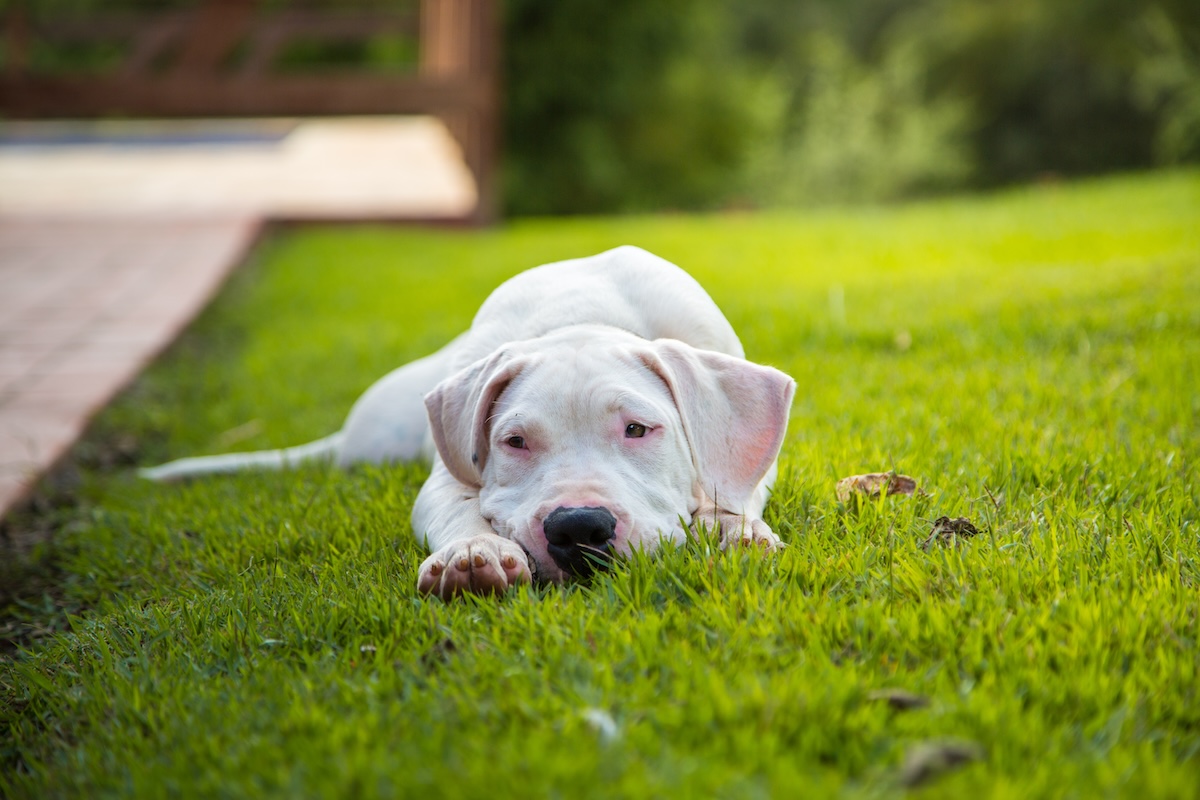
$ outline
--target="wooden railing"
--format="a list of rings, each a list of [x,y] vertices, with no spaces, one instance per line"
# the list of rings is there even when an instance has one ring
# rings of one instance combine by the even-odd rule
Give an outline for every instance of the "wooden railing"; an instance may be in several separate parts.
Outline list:
[[[269,8],[258,0],[204,0],[191,6],[163,12],[98,13],[72,18],[41,19],[31,12],[31,3],[9,1],[3,20],[3,65],[0,71],[0,115],[10,118],[313,116],[364,114],[431,114],[442,118],[463,149],[464,160],[476,179],[479,201],[472,218],[486,222],[496,214],[496,169],[498,134],[498,19],[494,0],[420,0],[419,10],[347,10],[341,7]],[[360,43],[381,35],[407,35],[417,41],[416,69],[409,72],[381,71],[364,66],[304,71],[279,69],[280,57],[294,41]],[[117,54],[98,69],[48,69],[33,56],[39,44],[60,48],[106,46]]]

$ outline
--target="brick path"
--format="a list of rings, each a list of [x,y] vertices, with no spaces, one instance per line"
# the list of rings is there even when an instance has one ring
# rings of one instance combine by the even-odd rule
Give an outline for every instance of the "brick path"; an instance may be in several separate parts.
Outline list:
[[[147,222],[134,220],[80,221],[0,220],[0,398],[0,513],[21,497],[35,477],[57,460],[82,432],[88,420],[165,347],[204,306],[251,243],[259,223],[253,218]]]
[[[369,119],[287,124],[288,133],[273,142],[130,146],[128,142],[42,146],[8,143],[0,148],[0,517],[27,492],[35,479],[63,455],[98,411],[173,339],[204,306],[244,255],[264,219],[436,218],[464,214],[475,204],[474,186],[449,135],[432,119]],[[0,133],[28,132],[28,125],[0,127]]]
[[[12,124],[1,130],[32,133],[0,149],[0,216],[121,214],[147,216],[252,214],[285,219],[392,219],[464,216],[474,208],[476,195],[473,181],[452,138],[436,119],[420,118],[354,118],[306,121],[262,120],[260,126],[276,138],[228,143],[220,136],[244,131],[247,124],[213,123],[197,132],[194,124],[130,123],[79,128],[83,137],[107,137],[94,144],[73,144],[67,135],[77,128],[45,123]],[[20,142],[37,137],[67,139],[53,146],[27,146]],[[207,130],[214,141],[195,140]]]

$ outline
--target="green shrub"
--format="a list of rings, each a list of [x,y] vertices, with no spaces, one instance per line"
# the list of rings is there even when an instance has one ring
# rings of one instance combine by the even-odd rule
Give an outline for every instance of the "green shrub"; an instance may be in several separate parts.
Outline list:
[[[513,214],[586,212],[671,207],[701,208],[717,203],[738,178],[753,141],[765,131],[759,82],[729,54],[718,4],[704,0],[668,0],[649,4],[630,0],[571,0],[559,3],[513,0],[505,4],[505,104],[506,210]]]
[[[961,184],[971,172],[967,126],[970,116],[966,103],[953,98],[929,97],[924,85],[925,66],[916,43],[906,39],[889,48],[877,67],[860,62],[840,40],[828,35],[814,36],[807,74],[796,88],[797,117],[767,152],[758,196],[768,203],[801,204],[816,202],[891,199],[927,189]]]
[[[1155,141],[1155,156],[1162,163],[1177,163],[1200,158],[1200,31],[1187,31],[1179,25],[1158,6],[1148,10],[1141,21],[1140,34],[1141,56],[1136,73],[1138,98],[1157,117],[1158,125]]]
[[[986,0],[817,0],[802,4],[779,0],[670,0],[660,3],[514,0],[507,5],[506,197],[510,214],[606,211],[662,207],[706,208],[734,203],[785,204],[888,199],[938,189],[1006,183],[1052,174],[1089,174],[1191,160],[1200,155],[1200,5],[1188,0],[1165,0],[1150,8],[1138,0],[1011,0],[1002,4]]]

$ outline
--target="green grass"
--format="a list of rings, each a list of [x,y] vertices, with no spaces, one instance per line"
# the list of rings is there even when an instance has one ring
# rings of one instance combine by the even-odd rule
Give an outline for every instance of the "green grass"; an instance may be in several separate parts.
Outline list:
[[[58,533],[32,560],[57,576],[47,598],[26,595],[8,611],[25,625],[50,630],[0,662],[0,793],[11,797],[98,796],[796,797],[900,795],[904,755],[922,742],[950,738],[977,743],[984,757],[917,790],[928,797],[1184,797],[1200,795],[1200,173],[1179,171],[883,209],[521,222],[488,233],[316,228],[272,236],[180,343],[95,423],[77,458],[83,465],[73,505],[50,513]],[[535,264],[623,244],[638,244],[684,266],[706,286],[741,334],[750,358],[786,369],[800,384],[768,522],[790,545],[778,558],[718,554],[709,540],[626,564],[586,586],[524,588],[502,599],[447,604],[414,596],[420,559],[407,517],[425,468],[307,469],[158,486],[139,482],[129,468],[99,469],[116,442],[135,443],[141,464],[181,455],[299,443],[334,430],[357,394],[387,369],[439,346],[464,327],[488,291],[503,278]],[[833,496],[838,477],[893,468],[916,477],[926,494],[844,507]],[[919,547],[938,516],[969,516],[984,532],[961,547]],[[897,687],[929,697],[925,709],[896,712],[869,694]]]

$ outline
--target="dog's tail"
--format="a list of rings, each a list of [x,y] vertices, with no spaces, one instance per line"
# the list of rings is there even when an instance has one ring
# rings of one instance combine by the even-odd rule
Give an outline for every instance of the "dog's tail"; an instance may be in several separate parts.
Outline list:
[[[167,481],[206,474],[225,473],[251,469],[283,469],[312,461],[333,459],[344,435],[339,432],[318,440],[297,446],[273,450],[184,458],[153,467],[140,469],[138,473],[141,477],[156,481]]]

